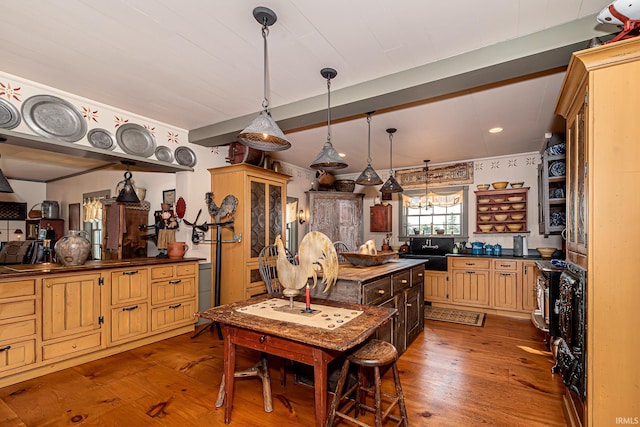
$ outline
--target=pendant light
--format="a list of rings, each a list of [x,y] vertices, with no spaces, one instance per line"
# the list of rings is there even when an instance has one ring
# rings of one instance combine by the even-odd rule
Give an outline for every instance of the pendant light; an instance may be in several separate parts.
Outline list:
[[[428,168],[428,164],[431,160],[423,160],[425,164],[424,170],[425,172],[425,210],[427,211],[431,208],[431,203],[429,202],[428,189],[428,173],[429,169]]]
[[[389,128],[385,130],[389,134],[390,150],[390,175],[387,181],[383,185],[380,189],[380,192],[385,193],[396,193],[403,192],[403,189],[400,185],[395,178],[395,174],[393,170],[392,161],[392,146],[393,134],[398,130],[395,128]]]
[[[330,93],[331,79],[336,77],[337,71],[331,68],[323,68],[320,73],[327,80],[328,98],[328,107],[327,111],[328,115],[328,131],[327,140],[319,154],[310,166],[312,169],[323,170],[333,170],[345,168],[349,165],[342,159],[334,148],[331,143],[331,114]]]
[[[0,170],[0,193],[12,193],[14,192],[10,184],[7,179],[4,175],[1,169]],[[1,138],[0,142],[4,142]]]
[[[121,188],[115,202],[139,203],[140,201],[135,191],[135,189],[131,181],[132,175],[129,170],[129,166],[134,164],[133,162],[123,161],[122,163],[126,165],[126,171],[124,175],[125,180],[120,182],[117,186]]]
[[[367,113],[368,132],[368,152],[367,159],[368,165],[359,176],[356,181],[357,184],[365,186],[370,186],[382,184],[383,182],[371,165],[370,142],[371,127],[370,125],[372,112]]]
[[[272,25],[276,22],[277,18],[276,14],[271,9],[264,7],[256,7],[253,11],[253,15],[257,22],[262,25],[262,33],[264,49],[264,71],[263,75],[264,79],[264,97],[262,105],[263,109],[260,113],[238,136],[238,141],[247,146],[264,151],[281,151],[290,148],[291,144],[271,116],[269,110],[269,101],[267,95],[267,75],[268,77],[267,45],[268,27]]]

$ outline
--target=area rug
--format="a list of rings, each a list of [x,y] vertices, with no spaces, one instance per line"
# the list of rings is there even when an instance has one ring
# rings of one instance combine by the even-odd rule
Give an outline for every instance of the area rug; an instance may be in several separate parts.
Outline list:
[[[425,306],[424,313],[425,319],[461,324],[481,327],[484,325],[485,315],[484,313],[480,313],[439,307]]]

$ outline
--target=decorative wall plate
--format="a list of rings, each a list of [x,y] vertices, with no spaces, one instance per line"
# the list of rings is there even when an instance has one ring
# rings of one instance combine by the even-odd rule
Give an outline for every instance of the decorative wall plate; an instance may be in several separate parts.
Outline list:
[[[85,120],[78,110],[72,104],[65,100],[51,95],[35,95],[25,100],[22,106],[22,116],[29,128],[36,133],[42,136],[58,139],[68,142],[75,142],[84,137],[87,131],[87,124]]]
[[[90,130],[87,134],[87,138],[90,144],[95,147],[104,149],[109,150],[113,150],[116,144],[115,139],[111,132],[107,130],[99,128],[95,128]]]
[[[566,172],[565,162],[561,160],[554,162],[550,165],[549,170],[549,175],[553,177],[565,176],[565,170]]]
[[[174,154],[177,161],[180,165],[191,167],[194,167],[196,163],[196,156],[194,152],[189,148],[184,146],[176,147]]]
[[[158,146],[155,151],[155,156],[158,160],[171,163],[174,159],[174,157],[173,153],[170,148],[169,148],[165,146]]]
[[[145,127],[132,123],[127,123],[119,126],[116,132],[116,139],[118,144],[126,153],[143,157],[149,157],[155,153],[156,147],[155,141],[151,133]]]
[[[12,129],[18,126],[21,121],[21,117],[19,112],[17,108],[7,100],[0,98],[0,128],[7,129]]]

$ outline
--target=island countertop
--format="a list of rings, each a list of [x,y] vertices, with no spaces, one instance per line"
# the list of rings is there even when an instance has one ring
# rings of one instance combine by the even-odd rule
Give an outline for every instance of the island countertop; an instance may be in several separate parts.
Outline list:
[[[55,263],[25,264],[17,264],[0,266],[0,279],[21,277],[34,275],[67,273],[107,269],[148,266],[170,263],[177,263],[199,261],[201,258],[183,258],[179,259],[148,257],[117,260],[97,260],[87,261],[85,264],[76,266],[65,266]]]
[[[426,260],[422,259],[409,259],[397,258],[376,266],[358,267],[348,263],[340,264],[338,275],[338,280],[352,281],[362,283],[369,282],[378,278],[389,275],[393,273],[426,263]]]

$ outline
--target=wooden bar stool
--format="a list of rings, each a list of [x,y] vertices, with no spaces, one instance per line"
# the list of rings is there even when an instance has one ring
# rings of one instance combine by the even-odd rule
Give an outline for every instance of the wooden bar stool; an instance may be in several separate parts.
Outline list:
[[[396,426],[408,426],[408,418],[396,363],[398,356],[396,348],[391,344],[384,341],[373,339],[349,355],[345,361],[342,368],[328,417],[327,426],[333,427],[338,417],[352,422],[361,426],[370,426],[357,419],[359,413],[366,411],[375,413],[375,427],[381,427],[387,418],[397,422]],[[395,384],[396,395],[393,395],[381,391],[380,367],[391,365]],[[343,389],[348,375],[349,368],[351,363],[358,366],[358,381],[343,393]],[[365,369],[373,367],[374,381],[371,387],[366,387],[367,381]],[[387,408],[383,413],[382,406],[382,397],[392,400]],[[399,406],[401,417],[389,414],[397,403]],[[374,407],[368,406],[366,401],[367,396],[374,396]],[[347,415],[351,409],[355,409],[353,417]],[[347,400],[340,411],[339,409],[343,399]],[[355,399],[348,398],[355,390]]]

